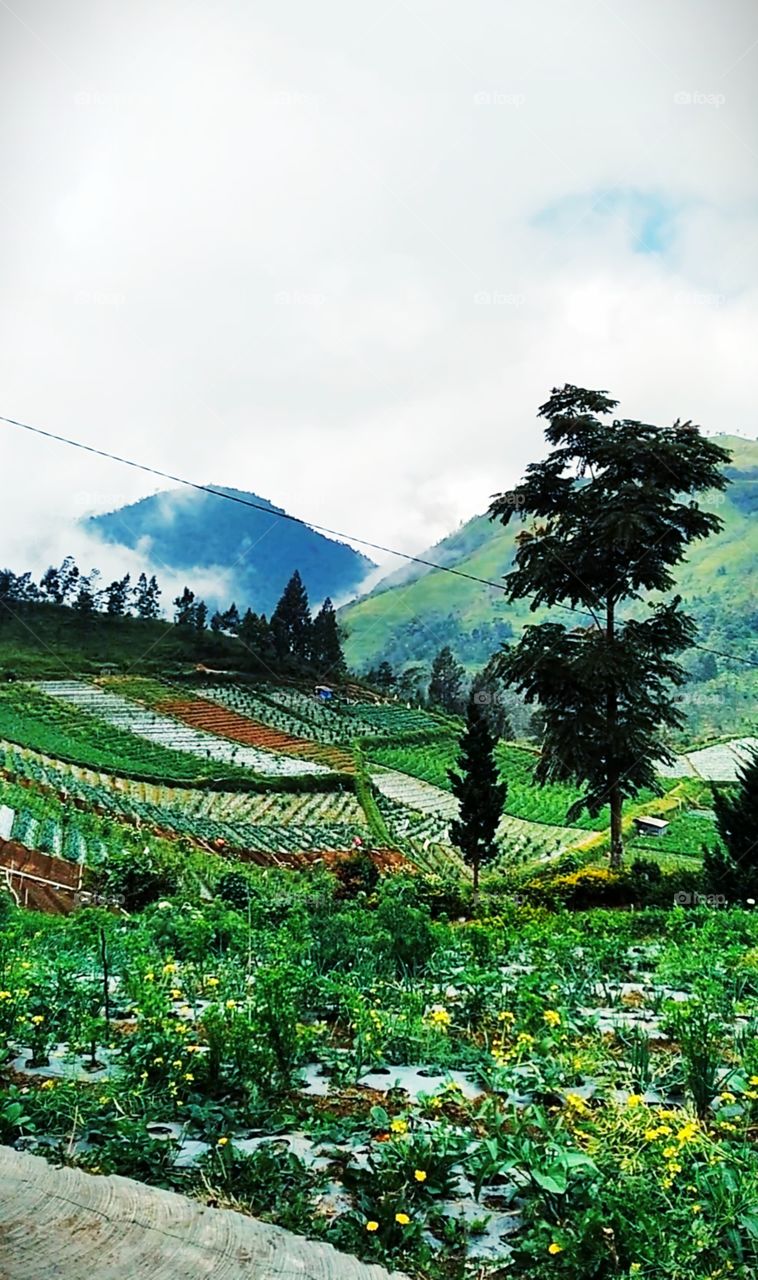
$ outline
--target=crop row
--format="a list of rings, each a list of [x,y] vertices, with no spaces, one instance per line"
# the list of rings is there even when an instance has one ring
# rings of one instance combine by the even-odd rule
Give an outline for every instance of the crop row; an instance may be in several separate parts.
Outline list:
[[[204,759],[137,736],[126,728],[108,723],[80,706],[75,706],[29,685],[10,684],[0,687],[0,737],[55,757],[72,759],[90,767],[115,772],[130,772],[158,778],[186,779],[232,777],[242,780],[249,776],[233,765],[222,765],[213,759]]]
[[[270,725],[251,719],[246,715],[201,698],[188,699],[171,699],[160,704],[159,710],[174,719],[209,734],[269,752],[311,761],[324,768],[339,772],[352,772],[355,763],[351,754],[334,747],[295,736]]]
[[[208,843],[217,842],[236,850],[295,851],[302,849],[348,849],[356,836],[366,837],[365,819],[353,794],[340,795],[330,793],[291,797],[277,793],[267,796],[228,796],[235,808],[232,821],[224,812],[224,794],[177,790],[173,804],[160,804],[145,798],[145,784],[133,783],[116,788],[64,773],[29,757],[10,758],[6,751],[5,767],[19,778],[66,797],[65,813],[59,813],[57,801],[48,794],[38,795],[26,787],[14,803],[19,810],[28,809],[31,795],[39,805],[55,810],[60,824],[78,826],[82,812],[73,802],[87,810],[185,836]],[[14,831],[13,838],[32,847],[41,847]],[[211,797],[215,805],[207,805]]]
[[[205,689],[206,696],[242,714],[263,722],[286,733],[301,735],[321,743],[348,745],[362,738],[395,738],[412,734],[437,735],[440,731],[439,723],[425,712],[394,704],[353,703],[337,696],[324,703],[317,696],[297,690],[270,685],[253,688],[231,685],[214,685]]]
[[[330,772],[325,766],[308,761],[267,753],[248,746],[231,743],[134,703],[119,695],[76,680],[41,682],[39,687],[44,693],[110,726],[177,753],[184,753],[209,762],[224,763],[228,768],[245,767],[260,775],[277,776],[291,776]]]

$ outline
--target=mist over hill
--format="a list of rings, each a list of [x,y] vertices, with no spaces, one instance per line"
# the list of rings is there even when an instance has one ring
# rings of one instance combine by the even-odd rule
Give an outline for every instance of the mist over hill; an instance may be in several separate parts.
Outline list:
[[[375,567],[372,561],[345,543],[336,541],[295,520],[283,519],[284,509],[250,492],[214,485],[214,489],[266,508],[262,510],[239,503],[226,502],[208,493],[183,489],[167,490],[106,514],[91,517],[82,522],[84,528],[104,543],[137,551],[160,578],[161,571],[186,572],[188,584],[193,586],[193,570],[205,580],[216,571],[219,579],[218,597],[206,588],[204,593],[210,607],[226,607],[233,598],[240,607],[271,614],[291,573],[298,568],[313,604],[328,596],[338,602],[355,593]]]

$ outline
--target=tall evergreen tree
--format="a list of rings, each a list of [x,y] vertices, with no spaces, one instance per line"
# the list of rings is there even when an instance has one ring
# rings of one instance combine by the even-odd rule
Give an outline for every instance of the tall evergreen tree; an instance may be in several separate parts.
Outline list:
[[[96,586],[99,573],[96,569],[88,576],[81,576],[79,580],[79,589],[72,608],[83,618],[87,619],[92,617],[97,612],[98,598],[98,592]]]
[[[341,644],[336,614],[331,599],[327,597],[313,621],[311,633],[311,661],[324,676],[329,675],[337,678],[345,673],[346,666]]]
[[[107,600],[106,611],[110,616],[122,616],[126,613],[129,596],[130,573],[128,573],[121,579],[115,580],[107,587],[105,592]]]
[[[204,600],[198,600],[194,607],[194,615],[193,624],[196,630],[201,633],[206,630],[208,615],[208,609]]]
[[[454,714],[462,709],[462,688],[464,676],[464,669],[456,660],[449,646],[444,646],[433,659],[428,695],[430,705],[435,706],[450,714]]]
[[[518,536],[513,570],[505,576],[509,601],[530,598],[532,609],[559,604],[576,608],[593,620],[590,627],[551,622],[526,627],[518,644],[505,650],[500,670],[529,703],[538,702],[546,721],[543,748],[536,772],[537,781],[573,781],[585,789],[566,817],[569,822],[583,806],[594,816],[607,802],[611,816],[611,865],[622,864],[622,802],[645,788],[657,789],[656,763],[672,758],[660,731],[683,724],[674,691],[686,677],[675,656],[693,640],[694,624],[679,608],[679,597],[651,605],[649,616],[620,618],[619,608],[652,592],[670,593],[675,581],[671,569],[682,560],[690,544],[721,528],[721,520],[698,505],[695,497],[708,490],[723,490],[728,482],[720,469],[731,456],[689,422],[661,428],[629,420],[604,421],[618,405],[605,393],[568,386],[554,392],[538,414],[547,420],[546,438],[554,448],[546,460],[528,466],[526,479],[512,491],[493,498],[489,516],[506,524],[516,515],[532,524]]]
[[[285,588],[271,618],[271,624],[277,647],[278,656],[285,657],[290,655],[301,661],[305,661],[309,658],[311,638],[311,618],[307,593],[299,573],[295,570]]]
[[[372,668],[367,672],[365,677],[366,681],[371,687],[384,693],[389,694],[393,690],[397,683],[397,678],[389,662],[384,659],[377,668]]]
[[[460,851],[466,863],[472,867],[474,893],[478,892],[480,867],[496,855],[495,838],[507,792],[507,784],[500,780],[494,755],[496,741],[475,698],[471,696],[467,706],[465,730],[461,738],[457,770],[448,770],[452,791],[459,802],[459,817],[450,826],[451,841]]]
[[[731,898],[750,897],[758,899],[758,751],[754,751],[739,771],[737,790],[733,794],[714,788],[713,799],[717,822],[717,828],[724,847],[705,851],[704,870],[710,888]]]
[[[185,586],[181,595],[176,597],[173,602],[174,606],[174,624],[181,627],[190,627],[194,626],[195,620],[195,594],[189,587]]]
[[[158,600],[161,593],[155,575],[151,576],[149,580],[144,572],[140,574],[135,592],[135,607],[137,616],[143,619],[156,619],[159,614],[159,607]]]
[[[497,673],[500,660],[499,655],[495,655],[473,678],[470,693],[477,704],[491,731],[496,738],[513,739],[514,733],[505,704],[504,696],[505,692],[502,681]]]

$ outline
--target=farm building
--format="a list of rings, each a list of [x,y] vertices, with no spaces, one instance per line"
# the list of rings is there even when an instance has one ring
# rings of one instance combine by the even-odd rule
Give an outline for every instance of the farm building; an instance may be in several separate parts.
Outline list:
[[[634,819],[635,826],[638,834],[648,836],[658,836],[664,834],[669,824],[668,821],[656,817],[642,816]]]

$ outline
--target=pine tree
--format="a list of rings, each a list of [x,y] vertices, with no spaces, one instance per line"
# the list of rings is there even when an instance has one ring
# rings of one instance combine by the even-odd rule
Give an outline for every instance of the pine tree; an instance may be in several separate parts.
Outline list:
[[[397,678],[389,662],[384,659],[377,668],[372,668],[367,672],[365,677],[366,681],[371,687],[388,695],[396,685]]]
[[[122,616],[126,613],[129,594],[130,575],[128,572],[122,579],[113,581],[106,589],[105,593],[107,598],[106,612],[111,616]]]
[[[680,610],[678,596],[650,606],[648,617],[620,619],[619,609],[651,592],[670,593],[674,580],[671,569],[683,559],[690,544],[721,528],[721,520],[698,505],[695,497],[709,490],[723,490],[728,482],[721,469],[731,456],[689,422],[663,429],[631,420],[603,421],[618,405],[606,393],[568,386],[554,392],[538,413],[548,421],[546,436],[554,451],[544,461],[528,466],[526,479],[512,491],[498,495],[490,505],[490,517],[506,524],[516,515],[532,524],[518,536],[513,570],[505,577],[508,600],[530,599],[530,607],[567,605],[586,615],[583,625],[548,622],[526,627],[518,643],[503,653],[500,672],[528,703],[538,703],[545,719],[545,738],[535,776],[539,782],[570,781],[585,789],[566,817],[569,824],[584,807],[594,816],[608,803],[611,817],[611,866],[619,867],[623,857],[622,814],[624,798],[636,796],[643,787],[658,790],[657,763],[673,759],[662,732],[684,723],[675,692],[686,676],[676,657],[694,639],[694,622]]]
[[[452,791],[459,802],[459,818],[452,823],[450,829],[451,841],[460,851],[466,863],[472,867],[474,894],[478,891],[480,866],[491,860],[497,853],[495,838],[507,792],[507,784],[500,780],[494,755],[496,739],[491,732],[476,700],[472,696],[467,705],[466,726],[461,739],[457,770],[448,770]]]
[[[503,684],[497,674],[500,659],[497,654],[474,677],[471,684],[470,696],[474,699],[495,738],[509,740],[515,736],[505,705]]]
[[[329,675],[336,678],[343,675],[346,669],[345,660],[342,650],[336,614],[331,599],[326,597],[321,609],[313,621],[311,636],[311,660],[323,676]]]
[[[295,570],[285,588],[272,616],[271,625],[275,640],[277,655],[281,657],[292,656],[301,661],[307,661],[310,652],[311,630],[311,618],[307,593],[299,573]]]
[[[196,630],[201,633],[206,629],[208,614],[208,609],[204,600],[198,600],[194,607],[194,616],[193,623]]]
[[[709,887],[732,897],[747,897],[758,898],[758,749],[739,770],[737,793],[730,794],[714,788],[713,797],[718,830],[725,852],[718,848],[705,852],[704,868]]]
[[[449,646],[444,646],[433,660],[428,695],[429,703],[452,715],[461,710],[461,692],[464,676],[464,669],[456,660]]]
[[[78,593],[72,607],[81,617],[86,619],[90,618],[95,614],[97,607],[97,599],[92,580],[97,572],[93,570],[93,575],[80,577]]]
[[[149,582],[144,572],[140,574],[135,592],[135,605],[137,616],[143,619],[153,619],[158,617],[159,613],[158,599],[161,593],[155,575],[151,576]]]
[[[235,602],[232,602],[227,611],[222,615],[223,619],[223,629],[233,634],[237,634],[240,626],[240,616]]]
[[[173,602],[175,610],[174,615],[174,624],[181,627],[193,627],[195,620],[195,594],[191,589],[185,586],[181,595],[176,597]]]

